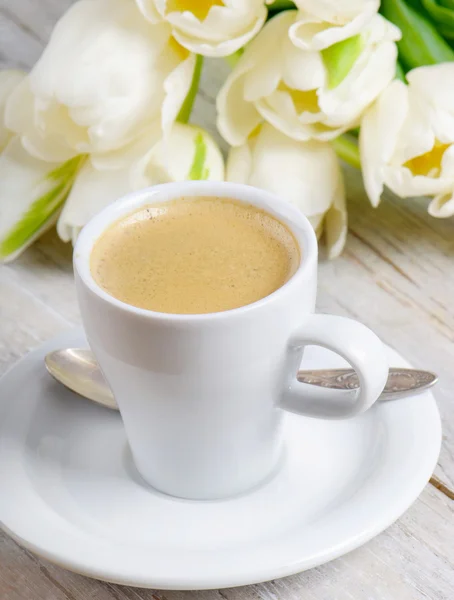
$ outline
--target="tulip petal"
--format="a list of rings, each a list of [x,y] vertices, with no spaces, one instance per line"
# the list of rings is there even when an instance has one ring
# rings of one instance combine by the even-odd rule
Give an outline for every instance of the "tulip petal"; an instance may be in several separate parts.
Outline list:
[[[247,183],[274,193],[296,206],[307,216],[311,216],[323,213],[331,206],[333,199],[333,192],[337,185],[339,168],[336,154],[330,145],[313,141],[305,143],[297,142],[276,130],[268,124],[264,124],[256,137],[252,137],[248,144],[249,151],[236,149],[229,154],[227,176],[229,180],[246,182],[245,178],[247,174]]]
[[[343,127],[333,128],[325,126],[319,122],[323,117],[320,111],[315,108],[312,113],[310,103],[308,99],[307,109],[298,115],[296,112],[294,103],[290,95],[286,92],[277,91],[267,98],[256,103],[257,109],[265,120],[287,136],[299,141],[308,141],[312,139],[316,140],[327,141],[336,137],[347,129],[352,124],[348,123]]]
[[[349,2],[348,12],[342,13],[342,8],[338,2],[320,2],[316,4],[302,0],[296,3],[301,9],[295,22],[290,28],[289,32],[290,38],[295,45],[304,50],[321,50],[354,36],[363,31],[366,26],[377,12],[379,7],[379,0],[367,0],[355,3]]]
[[[441,193],[452,187],[453,175],[453,153],[451,149],[445,151],[436,138],[431,123],[431,110],[409,85],[409,109],[398,139],[391,163],[384,169],[385,182],[396,194],[402,197],[409,197],[427,194],[431,195]]]
[[[5,122],[5,117],[7,101],[14,90],[21,82],[25,76],[24,72],[17,70],[6,70],[0,72],[0,152],[6,146],[11,136],[11,132]]]
[[[270,20],[256,38],[249,45],[222,87],[217,98],[217,104],[218,118],[217,123],[220,133],[229,144],[235,146],[245,143],[249,135],[260,123],[262,119],[254,104],[256,100],[273,92],[279,82],[281,59],[276,49],[282,45],[289,25],[297,11],[284,11]]]
[[[237,66],[228,77],[217,97],[216,103],[217,109],[217,126],[219,131],[222,136],[230,145],[235,146],[243,144],[251,132],[259,125],[262,120],[260,115],[253,103],[247,102],[244,98],[244,75],[249,71],[250,67],[248,63],[244,61],[244,57],[241,58]]]
[[[139,9],[145,17],[147,19],[153,24],[158,23],[162,21],[164,17],[160,13],[157,8],[154,0],[136,0],[136,3]]]
[[[245,184],[249,184],[252,166],[252,155],[248,144],[243,144],[245,145],[231,148],[228,155],[226,167],[226,181]]]
[[[448,179],[450,178],[454,181],[454,144],[447,148],[444,152],[441,160],[440,177],[444,179]]]
[[[317,240],[320,240],[323,234],[324,230],[324,224],[325,214],[323,213],[321,214],[307,217],[309,221],[313,228],[317,238]]]
[[[24,129],[28,129],[34,126],[34,119],[33,96],[30,89],[30,83],[28,77],[24,77],[10,92],[5,102],[4,112],[5,126],[12,131],[19,133]]]
[[[397,195],[403,198],[412,197],[423,195],[436,195],[449,191],[453,186],[452,178],[446,179],[417,175],[415,176],[408,168],[396,166],[389,166],[387,165],[383,167],[384,183]]]
[[[276,17],[271,20],[262,31],[260,35],[255,39],[245,51],[241,59],[239,67],[245,72],[244,81],[244,97],[248,102],[252,102],[273,92],[279,83],[281,70],[281,54],[278,48],[283,45],[283,39],[287,27],[287,23],[291,22],[291,14],[283,13],[282,17]]]
[[[408,90],[406,85],[399,81],[394,81],[379,97],[375,103],[366,111],[361,123],[359,144],[363,179],[367,194],[373,206],[378,206],[384,186],[384,167],[391,159],[394,154],[399,134],[408,112]]]
[[[41,127],[35,125],[35,118],[34,97],[31,91],[29,78],[27,76],[17,85],[8,98],[5,108],[5,123],[8,129],[20,135],[24,148],[34,157],[47,162],[54,163],[60,163],[75,157],[78,153],[74,150],[68,147],[63,136],[58,132],[51,134],[43,132]]]
[[[412,89],[419,96],[430,106],[430,118],[435,137],[442,143],[450,143],[454,142],[454,94],[451,83],[454,79],[454,63],[443,63],[427,67],[422,67],[414,69],[408,73],[407,79]]]
[[[434,217],[441,218],[446,218],[450,217],[454,215],[454,193],[451,189],[449,192],[435,196],[429,205],[428,210],[429,214]]]
[[[165,136],[168,135],[179,114],[181,108],[191,88],[196,66],[196,56],[191,54],[188,58],[179,64],[168,76],[164,82],[165,97],[162,106],[162,128]]]
[[[334,201],[332,205],[326,213],[324,225],[325,233],[325,238],[328,258],[331,259],[338,257],[341,253],[346,243],[348,228],[347,211],[345,195],[345,188],[341,171],[339,171],[338,185],[334,193]]]
[[[235,32],[230,31],[228,27],[221,38],[218,32],[226,29],[226,12],[220,11],[216,19],[206,19],[202,30],[194,22],[188,21],[183,23],[183,15],[173,18],[171,14],[166,18],[174,26],[173,35],[178,42],[192,52],[211,57],[222,57],[232,54],[252,40],[261,29],[266,19],[267,12],[263,4],[256,13],[252,22],[248,23],[246,29],[239,14],[235,20],[237,26]],[[209,14],[215,14],[218,7],[214,6]]]
[[[283,58],[284,63],[282,69],[283,69],[282,78],[283,82],[290,88],[301,91],[307,91],[314,90],[325,85],[326,77],[325,69],[322,57],[319,52],[302,52],[297,48],[291,44],[290,40],[286,40]]]
[[[23,147],[18,137],[13,137],[0,157],[0,260],[6,262],[15,258],[46,229],[55,222],[56,217],[71,188],[75,177],[86,157],[77,157],[62,164],[49,163],[41,161],[28,154]]]
[[[284,11],[268,21],[266,25],[260,33],[246,49],[241,60],[241,67],[245,71],[244,96],[247,101],[254,101],[273,92],[276,88],[280,80],[282,69],[282,59],[285,49],[292,49],[286,34],[289,26],[293,21],[296,11]],[[247,63],[248,69],[244,68]]]
[[[313,215],[324,212],[330,207],[333,199],[333,183],[337,179],[338,164],[336,155],[329,145],[316,142],[298,143],[277,131],[269,125],[264,125],[255,146],[252,172],[250,178],[250,184],[277,193],[296,206],[307,216]]]
[[[83,226],[98,212],[106,206],[132,190],[129,178],[129,168],[105,171],[100,171],[94,168],[89,159],[79,172],[57,223],[57,232],[60,238],[66,242],[70,241],[74,244]]]
[[[130,166],[139,159],[162,138],[162,129],[161,124],[158,120],[144,128],[142,134],[131,142],[120,149],[110,151],[110,152],[98,154],[94,153],[90,155],[90,160],[93,167],[97,170],[112,170],[123,169]]]
[[[379,3],[378,0],[295,0],[295,4],[299,9],[307,11],[310,14],[316,16],[319,20],[334,23],[347,23],[363,12],[374,9],[374,12],[377,12]]]
[[[395,164],[401,164],[411,160],[428,152],[432,149],[435,143],[435,135],[430,123],[430,115],[419,98],[412,94],[410,89],[408,100],[408,107],[405,120],[399,133],[399,136],[392,159]]]

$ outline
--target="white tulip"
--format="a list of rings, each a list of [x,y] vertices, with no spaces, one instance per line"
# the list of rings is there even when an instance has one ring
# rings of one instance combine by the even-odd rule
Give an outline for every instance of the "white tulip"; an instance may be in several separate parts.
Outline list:
[[[296,0],[295,3],[300,10],[294,24],[290,27],[289,34],[294,44],[304,50],[321,50],[346,39],[361,33],[372,18],[378,11],[380,4],[379,0]]]
[[[143,17],[133,0],[79,0],[65,14],[56,26],[46,49],[26,80],[13,92],[7,104],[5,117],[7,126],[19,134],[27,150],[39,158],[50,161],[65,160],[81,153],[104,152],[121,147],[139,135],[150,122],[159,119],[167,132],[177,116],[190,87],[195,66],[195,56],[191,54],[171,37],[171,28],[167,23],[151,24]]]
[[[429,196],[433,198],[428,210],[433,216],[446,217],[454,214],[454,90],[452,86],[454,79],[454,63],[442,64],[417,68],[407,74],[408,86],[399,81],[394,81],[367,111],[361,124],[360,145],[362,172],[367,193],[372,204],[377,207],[385,185],[400,197]]]
[[[266,123],[256,129],[244,145],[231,148],[226,166],[226,180],[251,185],[273,192],[298,208],[308,217],[319,237],[324,231],[329,258],[337,257],[341,252],[345,243],[347,231],[347,217],[343,179],[337,157],[330,144],[316,141],[302,142],[292,140]]]
[[[5,109],[7,101],[13,91],[23,79],[26,75],[22,71],[14,70],[6,70],[4,71],[0,71],[0,152],[5,148],[12,135],[11,131],[6,127],[5,120]]]
[[[160,183],[196,179],[202,179],[222,181],[224,177],[224,163],[220,149],[208,133],[201,128],[191,125],[176,123],[166,140],[159,136],[159,131],[150,127],[136,143],[123,151],[119,150],[105,155],[93,155],[84,165],[77,178],[58,221],[57,232],[64,241],[75,241],[80,231],[90,218],[104,207],[128,192]]]
[[[5,262],[12,260],[54,223],[71,187],[75,177],[85,158],[77,157],[63,164],[44,162],[30,155],[23,147],[19,138],[14,136],[0,155],[0,261]]]
[[[260,30],[266,19],[267,13],[263,0],[136,0],[138,6],[145,16],[153,23],[164,20],[172,26],[173,35],[180,44],[192,52],[207,56],[224,56],[232,54],[252,39]]]
[[[362,33],[322,51],[304,51],[294,45],[289,39],[288,30],[295,21],[297,13],[291,10],[282,12],[268,22],[260,33],[250,44],[221,89],[217,102],[219,131],[231,145],[241,145],[263,118],[287,136],[303,141],[314,139],[326,141],[357,125],[364,110],[388,84],[394,77],[397,51],[394,41],[400,37],[399,30],[379,15],[375,15]]]

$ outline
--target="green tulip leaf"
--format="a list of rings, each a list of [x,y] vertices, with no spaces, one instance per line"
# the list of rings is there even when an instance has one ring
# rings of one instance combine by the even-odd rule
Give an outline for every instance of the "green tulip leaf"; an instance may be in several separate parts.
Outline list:
[[[443,6],[436,0],[421,0],[421,3],[425,9],[432,20],[438,25],[442,25],[444,29],[454,28],[454,11],[451,9]]]
[[[401,29],[402,39],[397,42],[400,62],[406,71],[416,67],[454,61],[454,51],[438,32],[433,23],[421,13],[413,8],[403,0],[382,0],[380,9],[383,15]]]

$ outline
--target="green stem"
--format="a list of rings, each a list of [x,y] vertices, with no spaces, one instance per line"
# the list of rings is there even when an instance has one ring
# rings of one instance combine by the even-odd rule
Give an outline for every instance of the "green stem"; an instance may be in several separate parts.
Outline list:
[[[199,86],[203,63],[203,56],[199,55],[196,55],[196,62],[192,81],[191,86],[185,99],[182,105],[179,113],[177,117],[177,121],[183,123],[188,123],[192,110],[195,99]]]
[[[359,169],[361,168],[361,165],[359,151],[357,143],[348,135],[343,134],[332,141],[332,145],[338,156],[347,163]]]

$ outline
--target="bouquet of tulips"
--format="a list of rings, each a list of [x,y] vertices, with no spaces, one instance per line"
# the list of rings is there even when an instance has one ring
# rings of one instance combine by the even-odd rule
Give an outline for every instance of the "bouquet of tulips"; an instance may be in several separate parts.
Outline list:
[[[454,215],[454,0],[275,0],[78,0],[59,21],[40,59],[28,74],[13,70],[0,72],[0,261],[12,260],[46,229],[56,223],[59,238],[72,242],[93,214],[128,191],[163,182],[199,179],[238,181],[270,190],[296,206],[309,218],[319,237],[324,237],[329,258],[339,255],[346,240],[347,214],[340,157],[361,169],[368,198],[376,207],[386,185],[399,197],[428,196],[428,212],[437,218]],[[225,160],[216,142],[203,128],[189,122],[205,56],[228,61],[232,68],[217,96],[217,129],[231,148]]]

